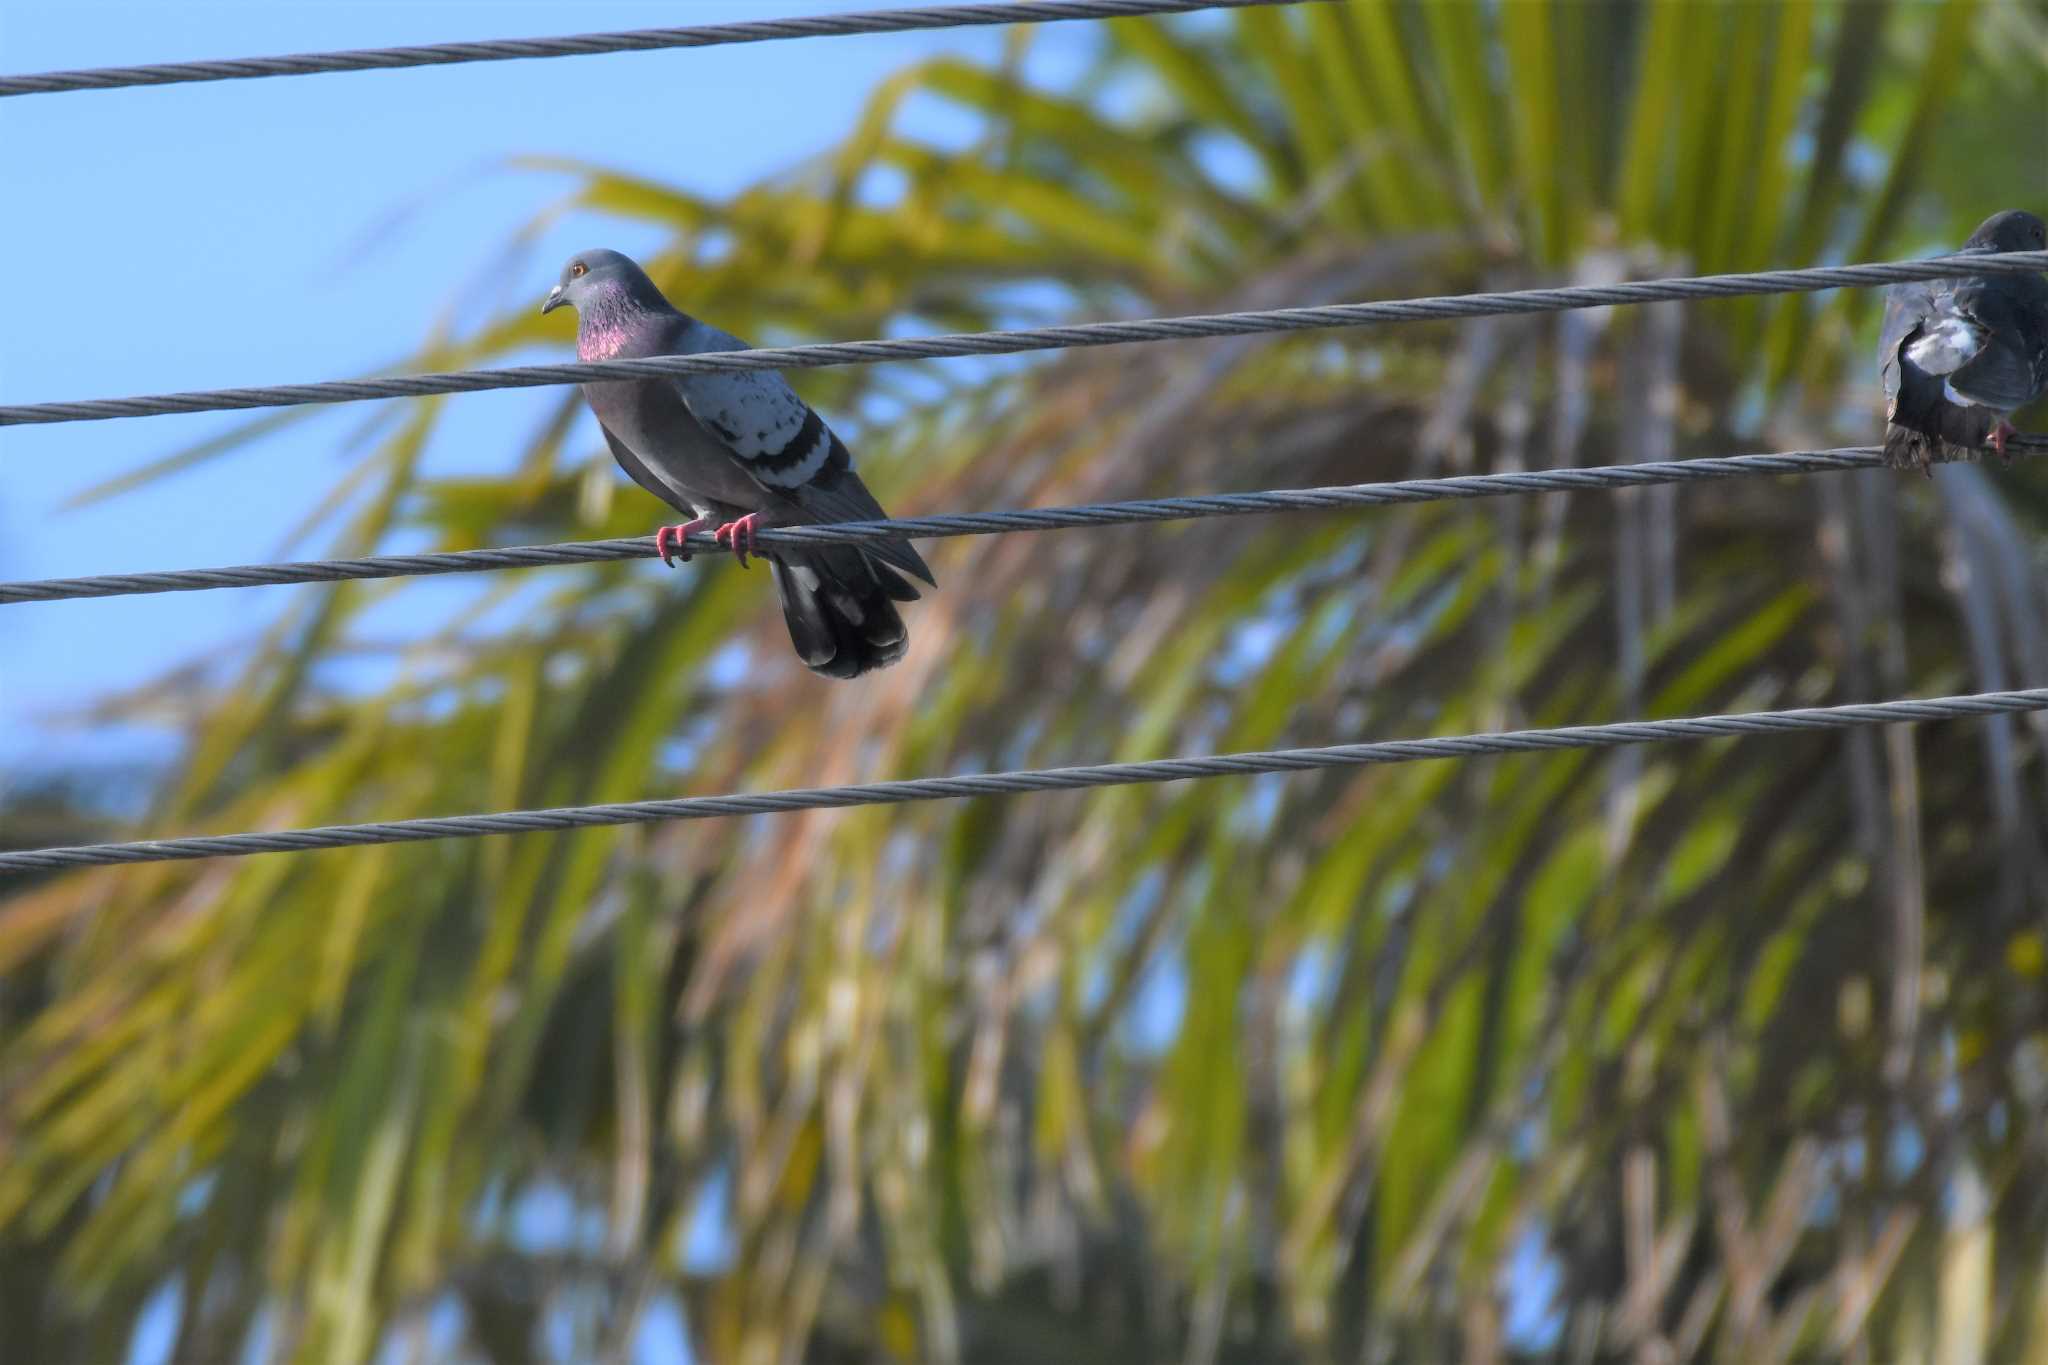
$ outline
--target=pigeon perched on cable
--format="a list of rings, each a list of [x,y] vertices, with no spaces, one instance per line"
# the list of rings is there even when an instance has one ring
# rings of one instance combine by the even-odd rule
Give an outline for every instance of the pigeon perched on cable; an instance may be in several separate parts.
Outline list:
[[[1888,290],[1878,355],[1887,401],[1886,458],[1894,468],[1917,467],[1930,475],[1933,462],[1971,457],[1987,445],[2006,459],[2006,440],[2017,433],[2005,418],[2048,388],[2048,279],[2030,274],[1954,278],[1898,284]],[[2012,252],[2048,250],[2048,225],[2031,213],[2014,210],[1989,217],[1966,242],[1963,251]]]
[[[656,546],[665,564],[673,551],[690,558],[685,536],[716,521],[715,537],[745,565],[759,527],[884,519],[886,514],[854,472],[846,446],[776,372],[730,371],[582,384],[582,391],[619,465],[640,486],[692,519],[657,531]],[[851,678],[901,659],[908,633],[895,604],[920,597],[910,577],[937,586],[929,568],[906,540],[778,548],[760,553],[769,562],[796,654],[810,669],[832,677]],[[741,350],[747,343],[675,309],[634,261],[612,250],[592,250],[571,258],[542,306],[543,314],[566,304],[578,311],[578,359],[592,361]]]

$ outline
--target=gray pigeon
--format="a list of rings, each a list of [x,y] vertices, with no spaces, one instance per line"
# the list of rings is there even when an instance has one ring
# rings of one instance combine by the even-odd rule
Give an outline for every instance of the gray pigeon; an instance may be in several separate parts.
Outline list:
[[[2016,432],[2004,419],[2048,388],[2048,279],[2034,274],[1955,278],[1898,284],[1888,289],[1878,356],[1887,400],[1886,458],[1893,468],[1917,467],[1930,475],[1932,462],[1970,457],[1987,444],[2006,459],[2005,440]],[[2048,250],[2048,225],[2031,213],[2014,210],[1989,217],[1965,243],[1964,251],[2018,252]]]
[[[846,446],[776,372],[733,371],[583,384],[583,392],[618,462],[636,483],[693,520],[657,531],[657,547],[666,564],[673,548],[689,559],[684,535],[717,520],[716,536],[745,565],[757,527],[880,519],[887,516],[854,472]],[[895,604],[920,597],[909,576],[937,586],[928,566],[906,540],[766,551],[795,651],[808,668],[829,676],[848,679],[899,660],[907,648],[907,632]],[[572,257],[543,304],[543,314],[567,303],[578,311],[578,359],[591,361],[741,350],[747,343],[675,309],[636,263],[615,251],[593,250]]]

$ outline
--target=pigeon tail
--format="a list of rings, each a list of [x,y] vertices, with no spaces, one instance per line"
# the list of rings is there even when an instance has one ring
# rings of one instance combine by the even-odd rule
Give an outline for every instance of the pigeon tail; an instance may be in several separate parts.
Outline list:
[[[907,650],[907,630],[894,603],[918,598],[916,588],[855,546],[832,546],[794,550],[777,547],[771,568],[795,651],[807,667],[829,677],[848,679],[897,662]]]
[[[1884,451],[1887,466],[1896,469],[1915,469],[1931,475],[1931,464],[1951,460],[1952,452],[1945,442],[1936,437],[1907,426],[1894,424],[1887,427]]]
[[[1911,367],[1904,370],[1897,395],[1891,405],[1885,440],[1886,463],[1895,468],[1917,468],[1925,474],[1933,463],[1974,459],[1988,444],[2003,414],[1978,405],[1961,405],[1947,401],[1942,380]]]

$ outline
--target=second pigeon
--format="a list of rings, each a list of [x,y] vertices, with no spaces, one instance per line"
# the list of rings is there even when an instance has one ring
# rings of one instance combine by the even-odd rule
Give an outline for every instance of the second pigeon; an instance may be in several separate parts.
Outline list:
[[[2037,274],[1943,279],[1894,285],[1888,290],[1880,340],[1879,366],[1887,400],[1886,458],[1893,467],[1916,467],[1930,475],[1932,462],[1971,457],[1987,445],[2004,458],[2007,439],[2016,434],[2005,417],[2034,400],[2048,385],[2048,280]],[[2048,249],[2048,224],[2033,214],[2014,209],[1988,218],[1965,243],[1964,252],[2027,252]]]
[[[617,461],[635,482],[693,520],[658,530],[656,543],[665,563],[674,549],[688,559],[685,535],[710,523],[744,566],[758,527],[885,519],[886,514],[854,472],[846,446],[776,372],[732,371],[586,383],[580,387]],[[851,678],[898,661],[907,649],[907,631],[895,604],[920,597],[912,578],[937,586],[929,568],[908,542],[893,540],[766,550],[796,654],[811,670],[837,678]],[[615,251],[593,249],[571,258],[542,306],[543,314],[567,303],[578,311],[578,359],[596,361],[747,349],[746,343],[674,308],[635,261]]]

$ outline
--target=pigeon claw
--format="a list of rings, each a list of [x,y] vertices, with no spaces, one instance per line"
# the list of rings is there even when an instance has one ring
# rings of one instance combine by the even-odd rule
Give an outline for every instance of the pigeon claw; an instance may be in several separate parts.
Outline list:
[[[2001,420],[1989,435],[1988,441],[2005,465],[2009,466],[2012,458],[2006,447],[2008,438],[2017,434],[2017,430],[2009,422]]]
[[[731,549],[741,567],[747,566],[749,553],[753,550],[758,514],[749,514],[718,527],[714,534],[717,541]]]
[[[655,548],[665,566],[673,566],[672,555],[679,555],[681,560],[687,564],[692,558],[686,538],[690,533],[703,527],[708,521],[703,518],[696,518],[684,523],[659,527],[655,536]]]

